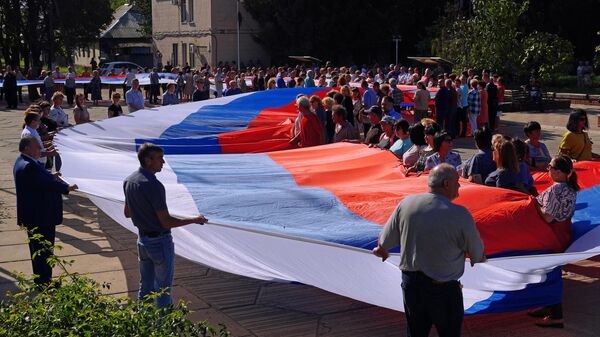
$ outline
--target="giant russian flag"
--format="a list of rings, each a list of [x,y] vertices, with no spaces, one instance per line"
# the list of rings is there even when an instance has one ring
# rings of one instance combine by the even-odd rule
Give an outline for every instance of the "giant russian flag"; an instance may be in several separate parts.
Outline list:
[[[71,183],[75,183],[105,212],[123,226],[136,232],[131,222],[123,216],[124,197],[122,187],[123,179],[139,167],[136,152],[140,144],[148,141],[164,146],[166,165],[157,176],[166,187],[169,211],[176,216],[192,216],[202,212],[209,220],[209,224],[180,227],[173,230],[176,253],[186,258],[220,270],[259,279],[301,282],[365,302],[402,311],[401,275],[397,253],[384,263],[371,254],[381,228],[398,203],[406,196],[427,191],[426,176],[405,178],[393,154],[357,144],[340,143],[304,149],[292,149],[288,142],[293,132],[293,120],[297,114],[293,103],[297,93],[323,95],[327,92],[321,88],[305,89],[281,89],[251,93],[211,100],[143,110],[124,116],[77,126],[60,132],[55,140],[63,159],[63,177]],[[600,254],[600,209],[592,205],[600,193],[597,174],[600,164],[588,162],[576,164],[585,189],[578,194],[577,210],[571,226],[555,226],[545,223],[536,212],[533,199],[521,193],[462,182],[458,201],[473,213],[490,261],[471,268],[467,261],[463,278],[466,313],[514,311],[558,302],[561,292],[560,271],[555,267]],[[549,184],[547,178],[540,174],[537,178],[540,186]]]

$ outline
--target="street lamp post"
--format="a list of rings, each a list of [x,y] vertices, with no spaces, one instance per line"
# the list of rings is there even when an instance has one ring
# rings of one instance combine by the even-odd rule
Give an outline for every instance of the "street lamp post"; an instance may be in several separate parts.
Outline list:
[[[399,35],[394,35],[393,38],[393,42],[395,42],[395,62],[396,66],[398,63],[398,59],[399,55],[398,54],[399,42],[401,42],[401,36]]]

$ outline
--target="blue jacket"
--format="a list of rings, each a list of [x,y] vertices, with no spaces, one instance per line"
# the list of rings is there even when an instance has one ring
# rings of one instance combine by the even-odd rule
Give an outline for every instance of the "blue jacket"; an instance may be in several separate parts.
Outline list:
[[[35,160],[25,155],[20,155],[17,159],[14,166],[13,173],[16,188],[17,202],[17,222],[21,225],[27,225],[27,227],[44,226],[54,226],[62,223],[63,219],[63,204],[61,194],[68,194],[68,186],[66,183],[59,181]]]

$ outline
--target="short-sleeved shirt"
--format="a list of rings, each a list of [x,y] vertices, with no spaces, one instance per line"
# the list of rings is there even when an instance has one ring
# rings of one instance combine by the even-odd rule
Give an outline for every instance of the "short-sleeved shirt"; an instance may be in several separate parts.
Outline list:
[[[67,127],[69,123],[68,122],[68,116],[61,107],[55,107],[53,106],[49,114],[49,117],[56,122],[59,127]]]
[[[439,155],[439,151],[427,157],[425,165],[425,170],[431,170],[436,166],[442,163],[446,163],[451,165],[456,168],[462,164],[461,157],[457,152],[449,151],[446,156],[444,160],[442,161]]]
[[[407,138],[403,140],[398,138],[390,148],[390,151],[394,153],[398,158],[403,158],[403,156],[413,145],[410,139],[411,138]]]
[[[163,106],[167,105],[171,105],[178,104],[178,100],[176,92],[172,94],[167,91],[168,92],[164,92],[162,96],[162,104]]]
[[[427,146],[425,145],[417,145],[413,144],[409,149],[409,150],[404,153],[402,157],[403,165],[407,166],[411,166],[415,165],[419,158],[420,152]]]
[[[338,142],[346,140],[352,140],[359,139],[358,131],[351,123],[345,120],[340,124],[335,125],[335,131],[333,139],[333,142]]]
[[[519,180],[518,173],[505,169],[498,169],[493,172],[489,174],[485,181],[485,185],[489,186],[502,188],[516,190],[517,185],[520,181]]]
[[[136,90],[130,89],[130,90],[126,92],[126,98],[127,104],[129,108],[129,112],[131,113],[144,108],[144,97],[141,91],[142,90]]]
[[[524,186],[527,190],[533,186],[534,182],[533,178],[530,171],[529,167],[525,162],[521,161],[519,163],[519,172],[518,174],[519,180]]]
[[[529,152],[529,156],[532,160],[532,162],[539,163],[541,162],[548,163],[550,162],[552,158],[545,144],[540,142],[539,145],[541,146],[537,147],[536,147],[527,140],[526,142],[528,146]]]
[[[571,158],[577,160],[592,160],[592,143],[589,137],[586,132],[576,133],[570,132],[572,131],[567,131],[564,135],[561,141],[559,148],[561,153],[567,155]]]
[[[496,169],[496,164],[493,158],[493,152],[490,148],[485,150],[481,150],[470,159],[466,162],[463,171],[463,177],[467,178],[473,175],[478,174],[481,176],[482,182],[485,182],[490,173],[494,172]]]
[[[469,254],[473,263],[481,262],[484,256],[484,247],[473,218],[465,207],[452,203],[447,197],[434,193],[424,193],[410,196],[404,199],[396,208],[389,218],[379,237],[379,245],[388,250],[397,246],[401,247],[399,268],[403,271],[420,271],[435,280],[443,282],[459,279],[463,275],[465,262],[465,253]]]
[[[565,183],[555,183],[545,190],[536,198],[541,207],[541,208],[544,213],[552,215],[556,221],[564,221],[570,219],[574,214],[576,203],[576,192]]]
[[[153,173],[143,168],[139,169],[126,178],[123,184],[123,188],[125,196],[125,201],[128,208],[134,225],[139,229],[141,233],[165,233],[171,231],[161,226],[160,221],[157,215],[157,211],[167,210],[166,198],[166,194],[164,186],[156,177]]]
[[[365,137],[364,144],[377,144],[379,143],[382,132],[383,132],[381,127],[378,123],[370,128]]]

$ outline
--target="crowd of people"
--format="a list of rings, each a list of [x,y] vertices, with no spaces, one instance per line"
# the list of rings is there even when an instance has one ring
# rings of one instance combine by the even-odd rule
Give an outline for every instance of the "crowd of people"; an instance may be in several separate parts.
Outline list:
[[[592,143],[586,131],[589,127],[587,115],[583,109],[571,112],[560,147],[551,152],[541,140],[542,128],[535,120],[523,126],[523,140],[498,133],[498,114],[505,93],[501,77],[484,71],[479,77],[470,69],[459,75],[443,73],[435,75],[427,68],[421,76],[418,69],[393,66],[373,70],[325,67],[317,69],[287,68],[251,69],[249,73],[218,70],[212,75],[207,68],[200,71],[169,69],[178,73],[176,83],[164,85],[161,104],[165,105],[210,98],[210,77],[214,80],[217,95],[233,95],[250,90],[274,90],[286,87],[331,87],[325,96],[299,94],[296,98],[297,115],[290,144],[306,147],[338,142],[360,143],[394,153],[407,176],[429,173],[430,195],[405,199],[390,218],[373,253],[385,259],[388,250],[400,244],[406,263],[402,263],[406,311],[411,335],[424,335],[434,323],[441,331],[459,332],[462,319],[462,295],[457,295],[465,252],[469,253],[472,263],[485,262],[482,243],[471,216],[466,210],[450,203],[458,196],[459,176],[474,183],[521,192],[535,197],[539,216],[550,224],[569,220],[574,214],[576,193],[579,188],[572,162],[599,158],[592,150]],[[66,82],[61,91],[47,91],[25,110],[22,138],[19,148],[21,154],[14,171],[18,197],[38,193],[27,179],[35,175],[43,181],[49,193],[67,193],[78,188],[61,182],[48,172],[60,172],[62,162],[51,142],[57,131],[72,125],[63,107],[65,97],[73,109],[73,119],[76,124],[91,122],[85,94],[91,92],[93,101],[101,100],[95,83],[90,83],[82,94]],[[140,230],[139,253],[142,278],[141,298],[150,292],[156,282],[170,289],[173,269],[172,264],[160,275],[150,275],[153,267],[151,252],[164,244],[172,247],[170,228],[192,223],[206,223],[204,216],[182,220],[171,218],[166,208],[164,190],[153,174],[160,171],[164,162],[162,149],[148,144],[140,149],[140,170],[131,175],[125,183],[126,205],[125,214],[132,217]],[[421,226],[418,221],[410,218],[415,209],[411,202],[424,206],[435,204],[431,216],[440,217],[439,225],[444,224],[444,215],[438,211],[445,208],[453,218],[460,219],[451,233],[444,230],[445,248],[436,250],[426,259],[412,259],[416,249],[411,237],[423,235],[409,226]],[[437,325],[435,317],[427,317],[430,303],[424,303],[414,294],[442,287],[453,294],[448,297],[460,314],[450,315],[452,321]],[[130,113],[143,108],[147,102],[157,105],[160,92],[157,70],[153,68],[148,96],[144,95],[135,76],[125,77],[125,99]],[[561,303],[529,313],[543,319],[538,326],[563,327]],[[62,219],[53,213],[52,224],[31,216],[18,200],[18,222],[31,230],[40,226],[56,226]],[[466,161],[452,147],[454,138],[472,135],[478,152]],[[531,172],[536,170],[547,170],[554,184],[540,193],[535,189]],[[111,92],[112,103],[106,112],[109,118],[122,115],[121,93]],[[33,258],[34,271],[44,275],[38,281],[41,286],[50,282],[48,268]],[[407,105],[400,84],[417,84],[417,89]],[[443,275],[439,272],[440,261],[448,262],[444,251],[460,252],[459,256],[444,267]],[[451,247],[452,237],[460,237],[469,241],[460,247]],[[170,305],[171,298],[159,297],[159,306]],[[142,201],[140,195],[154,195],[156,200]],[[42,234],[53,240],[54,230]],[[430,91],[437,91],[432,103]],[[246,81],[246,76],[251,76],[251,87]],[[429,284],[425,290],[420,288],[424,283]],[[39,248],[31,246],[32,254]]]

